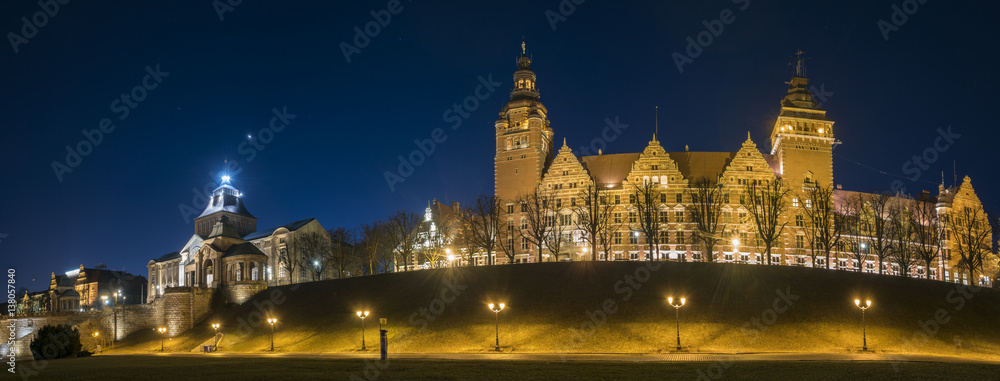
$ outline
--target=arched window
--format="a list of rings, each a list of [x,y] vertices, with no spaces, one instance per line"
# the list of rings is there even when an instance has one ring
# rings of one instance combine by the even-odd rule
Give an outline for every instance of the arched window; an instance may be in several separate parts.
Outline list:
[[[214,277],[213,264],[212,260],[207,260],[205,264],[206,284],[207,285],[211,285]]]
[[[235,281],[240,282],[238,281],[242,281],[242,264],[237,264],[235,270]]]
[[[256,264],[257,263],[251,263],[251,280],[256,281],[258,280],[258,268]]]

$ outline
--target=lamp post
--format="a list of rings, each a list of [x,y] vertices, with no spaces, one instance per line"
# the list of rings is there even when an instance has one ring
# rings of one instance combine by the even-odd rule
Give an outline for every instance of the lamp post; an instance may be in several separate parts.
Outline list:
[[[213,322],[212,327],[215,332],[215,343],[213,347],[213,351],[217,351],[218,339],[219,341],[218,332],[219,327],[220,329],[220,324],[218,323],[214,323]]]
[[[488,303],[488,308],[495,313],[495,321],[496,335],[495,350],[499,352],[500,351],[499,340],[499,331],[498,324],[499,320],[498,316],[500,311],[502,311],[505,307],[505,303],[500,303],[496,305],[492,303]]]
[[[274,324],[278,323],[276,318],[268,318],[267,321],[269,323],[271,332],[270,337],[270,350],[273,351],[274,349],[273,344],[274,328]]]
[[[359,318],[361,319],[362,327],[362,348],[361,348],[363,351],[366,350],[365,341],[365,325],[364,320],[368,315],[369,317],[369,311],[357,311],[356,313]]]
[[[681,347],[679,331],[679,309],[686,304],[686,299],[683,297],[679,299],[679,304],[674,304],[674,297],[668,297],[668,302],[671,306],[675,308],[676,333],[677,340],[677,344],[676,348],[678,351],[681,350]]]
[[[865,312],[872,304],[870,300],[866,300],[864,305],[862,305],[860,299],[855,299],[855,305],[862,310],[863,333],[863,351],[867,351],[866,332],[866,327],[864,315]]]
[[[160,332],[161,340],[161,352],[165,351],[164,350],[164,335],[167,330],[165,327],[159,327],[158,330],[159,334]]]
[[[117,326],[117,311],[118,299],[120,292],[113,293],[114,299],[114,303],[112,307],[114,326],[114,331],[112,339],[112,347],[117,338],[118,333]]]

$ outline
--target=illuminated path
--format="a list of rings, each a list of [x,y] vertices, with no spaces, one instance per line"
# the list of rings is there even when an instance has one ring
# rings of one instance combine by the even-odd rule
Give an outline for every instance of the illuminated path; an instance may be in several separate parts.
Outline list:
[[[954,356],[888,354],[889,353],[754,353],[732,354],[698,353],[640,354],[564,354],[542,353],[391,353],[388,359],[455,360],[543,361],[548,362],[570,361],[585,362],[745,362],[768,361],[798,361],[853,362],[858,361],[907,362],[964,363],[1000,364],[1000,359],[992,360]],[[147,353],[103,355],[107,356],[158,356],[233,357],[241,357],[258,358],[262,357],[293,358],[355,359],[362,360],[378,358],[378,352],[360,353],[223,353],[208,354],[176,353]]]

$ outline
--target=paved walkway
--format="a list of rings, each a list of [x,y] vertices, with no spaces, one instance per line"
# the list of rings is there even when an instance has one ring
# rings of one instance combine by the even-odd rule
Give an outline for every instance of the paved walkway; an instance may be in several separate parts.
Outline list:
[[[554,362],[563,361],[592,362],[670,362],[763,361],[830,361],[834,362],[877,361],[960,363],[1000,364],[1000,359],[990,360],[951,356],[890,354],[886,353],[741,353],[733,354],[711,353],[623,354],[596,354],[520,353],[390,353],[390,359],[464,360],[536,361]],[[151,355],[160,356],[206,356],[229,357],[253,357],[344,359],[378,359],[378,352],[360,353],[233,353],[219,352],[210,354],[172,353],[157,353]],[[113,356],[147,356],[151,354],[122,354]]]

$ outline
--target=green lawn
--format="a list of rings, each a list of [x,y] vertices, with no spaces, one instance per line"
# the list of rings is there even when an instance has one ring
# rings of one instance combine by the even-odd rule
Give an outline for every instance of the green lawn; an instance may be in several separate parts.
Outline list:
[[[921,363],[905,363],[897,373],[888,362],[735,362],[725,370],[716,363],[644,363],[495,361],[391,360],[385,368],[375,374],[376,363],[359,360],[337,360],[286,358],[165,357],[152,356],[97,356],[50,361],[32,380],[105,380],[112,379],[135,380],[308,380],[312,379],[411,380],[629,380],[698,379],[701,373],[718,377],[709,379],[732,380],[943,380],[951,379],[974,380],[998,379],[1000,365]],[[21,362],[18,367],[31,368],[30,362]],[[366,365],[370,372],[365,374]]]
[[[378,317],[386,317],[393,352],[472,353],[491,351],[494,343],[494,314],[485,308],[488,302],[506,302],[507,308],[500,313],[500,340],[503,351],[518,353],[652,353],[670,351],[675,344],[674,310],[665,301],[668,295],[687,297],[687,303],[680,311],[682,345],[692,353],[787,352],[850,353],[861,348],[861,312],[853,304],[855,297],[874,301],[866,314],[868,347],[878,353],[926,354],[986,358],[1000,357],[1000,330],[995,329],[1000,313],[1000,291],[992,289],[972,290],[954,284],[892,276],[780,266],[662,262],[577,262],[511,265],[420,271],[306,283],[295,287],[283,286],[269,289],[242,305],[222,308],[189,331],[166,342],[168,352],[189,352],[212,337],[211,323],[220,322],[225,336],[219,344],[223,352],[261,353],[268,349],[270,337],[264,314],[274,314],[279,320],[274,337],[276,352],[352,352],[360,350],[361,323],[354,311],[370,310],[365,336],[370,350],[377,349]],[[111,353],[150,353],[160,349],[159,337],[152,331],[132,334]]]

